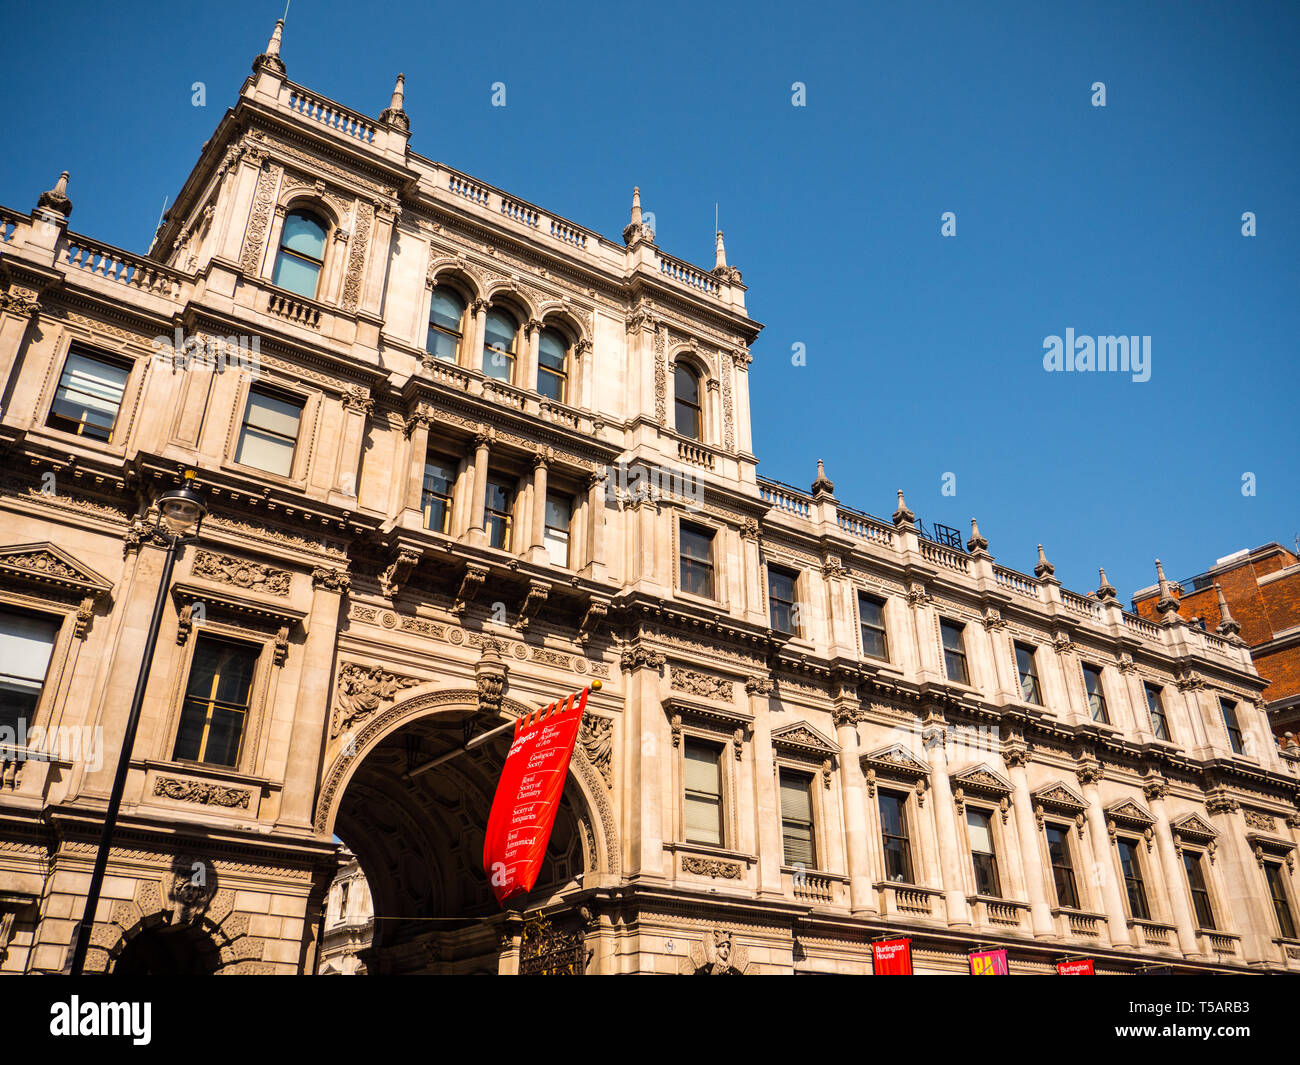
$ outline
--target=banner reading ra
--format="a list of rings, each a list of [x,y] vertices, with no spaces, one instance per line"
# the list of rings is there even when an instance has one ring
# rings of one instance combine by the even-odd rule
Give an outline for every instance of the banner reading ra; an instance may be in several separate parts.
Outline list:
[[[986,951],[973,952],[968,955],[971,975],[1009,975],[1007,951],[1003,949]]]
[[[555,819],[590,688],[585,688],[557,702],[535,711],[516,721],[515,730],[493,801],[485,835],[483,864],[497,902],[503,906],[512,896],[529,893],[538,878]]]

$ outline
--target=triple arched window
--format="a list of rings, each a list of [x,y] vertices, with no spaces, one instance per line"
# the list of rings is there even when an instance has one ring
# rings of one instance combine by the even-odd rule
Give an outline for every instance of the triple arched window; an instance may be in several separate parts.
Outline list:
[[[272,277],[273,285],[310,299],[316,298],[323,266],[328,227],[318,216],[307,210],[294,210],[285,217]]]

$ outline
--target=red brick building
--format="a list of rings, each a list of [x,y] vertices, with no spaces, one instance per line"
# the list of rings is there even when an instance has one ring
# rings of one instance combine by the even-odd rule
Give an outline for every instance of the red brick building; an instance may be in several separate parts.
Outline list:
[[[1225,636],[1237,632],[1249,646],[1259,674],[1271,681],[1264,694],[1273,731],[1281,738],[1288,732],[1300,737],[1300,556],[1276,543],[1270,543],[1252,550],[1243,550],[1218,560],[1212,568],[1188,580],[1170,583],[1181,603],[1179,615],[1194,623],[1203,622],[1207,629]],[[1139,590],[1133,598],[1133,610],[1141,616],[1158,621],[1159,586]]]

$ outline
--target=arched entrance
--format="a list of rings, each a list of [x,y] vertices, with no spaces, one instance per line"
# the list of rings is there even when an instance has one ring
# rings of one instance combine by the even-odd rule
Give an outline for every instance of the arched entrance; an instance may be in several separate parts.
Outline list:
[[[371,890],[375,919],[372,946],[362,954],[368,973],[497,973],[507,921],[491,893],[481,865],[484,829],[511,736],[510,730],[425,772],[411,772],[437,756],[462,746],[469,722],[481,733],[530,709],[507,699],[501,716],[489,719],[479,709],[476,692],[415,692],[366,725],[355,737],[354,756],[339,755],[327,776],[318,826],[334,833],[354,852]],[[558,812],[542,873],[525,907],[553,906],[580,892],[586,879],[602,865],[597,842],[606,833],[594,824],[587,791],[571,771]]]
[[[211,937],[191,925],[174,926],[159,924],[139,932],[125,943],[113,967],[113,975],[134,976],[175,976],[208,975],[214,973],[220,964],[219,952]]]

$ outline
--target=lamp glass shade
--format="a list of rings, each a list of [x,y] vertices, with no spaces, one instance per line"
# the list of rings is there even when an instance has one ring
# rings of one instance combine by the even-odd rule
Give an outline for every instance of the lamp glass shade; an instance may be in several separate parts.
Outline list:
[[[198,495],[187,487],[164,494],[159,500],[159,507],[162,521],[173,535],[184,535],[191,531],[203,517],[205,510]]]

